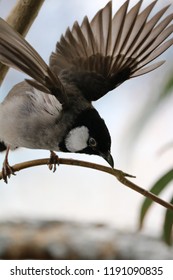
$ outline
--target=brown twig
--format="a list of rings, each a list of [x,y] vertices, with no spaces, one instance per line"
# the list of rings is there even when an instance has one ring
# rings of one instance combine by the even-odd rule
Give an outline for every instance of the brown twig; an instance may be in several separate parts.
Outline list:
[[[124,185],[147,197],[151,199],[157,203],[169,209],[173,210],[173,205],[161,199],[152,193],[138,186],[127,179],[126,177],[134,178],[134,177],[120,170],[110,168],[100,165],[82,161],[71,159],[67,159],[59,158],[57,163],[59,164],[75,166],[79,166],[93,169],[108,173],[116,177],[118,181],[119,181]],[[25,36],[30,27],[37,15],[39,10],[43,4],[44,0],[19,0],[14,8],[11,12],[6,21],[16,30],[24,36]],[[40,160],[29,161],[14,165],[13,168],[15,172],[31,167],[48,164],[49,159],[38,159]],[[8,68],[0,63],[0,86],[8,70]],[[2,174],[0,171],[0,181],[2,178]]]
[[[100,171],[105,172],[112,175],[116,177],[118,181],[119,181],[124,185],[128,187],[148,198],[163,206],[164,207],[173,211],[173,205],[163,200],[157,196],[150,192],[144,189],[130,181],[125,177],[134,178],[136,178],[135,177],[120,170],[111,168],[97,164],[78,160],[72,159],[57,158],[57,164],[61,165],[65,165],[76,166],[94,169]],[[41,159],[30,161],[25,162],[17,164],[12,167],[15,173],[16,172],[28,168],[42,165],[46,165],[48,164],[50,159],[46,158],[45,159]],[[2,174],[0,171],[0,181],[2,178]]]
[[[38,1],[32,0],[18,0],[17,4],[16,5],[12,10],[10,14],[7,18],[6,21],[16,30],[21,34],[24,36],[26,35],[29,29],[36,17],[42,5],[45,0],[36,0]],[[1,85],[3,81],[8,70],[8,67],[0,63],[0,85]]]

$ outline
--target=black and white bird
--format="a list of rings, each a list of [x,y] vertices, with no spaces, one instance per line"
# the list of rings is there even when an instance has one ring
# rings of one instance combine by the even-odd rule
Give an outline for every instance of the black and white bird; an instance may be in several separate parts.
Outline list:
[[[49,67],[43,60],[37,52],[14,30],[2,19],[0,19],[0,61],[9,66],[20,70],[32,77],[14,86],[0,106],[0,151],[7,149],[2,171],[4,181],[7,182],[8,177],[14,173],[8,162],[8,151],[17,147],[24,147],[32,149],[45,149],[51,151],[50,166],[54,161],[55,155],[54,151],[91,154],[102,156],[113,168],[113,159],[110,152],[111,148],[111,138],[107,126],[91,103],[97,100],[130,78],[145,74],[162,65],[165,61],[160,61],[153,64],[148,64],[170,47],[173,43],[173,39],[166,39],[173,33],[173,25],[171,25],[173,14],[162,17],[170,6],[165,7],[151,17],[150,15],[157,1],[153,1],[146,8],[141,11],[142,0],[129,10],[128,7],[130,0],[127,0],[115,14],[112,19],[112,2],[110,1],[103,9],[99,10],[91,21],[85,16],[81,25],[76,21],[71,29],[67,29],[66,33],[60,39],[56,46],[56,51],[51,54]]]

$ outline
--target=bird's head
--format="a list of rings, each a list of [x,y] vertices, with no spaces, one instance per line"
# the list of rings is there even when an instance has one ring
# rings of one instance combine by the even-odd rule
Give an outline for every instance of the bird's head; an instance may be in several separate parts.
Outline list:
[[[89,109],[82,112],[77,118],[74,125],[68,133],[63,142],[64,151],[69,152],[81,153],[98,155],[104,158],[110,165],[113,169],[114,164],[113,159],[110,153],[111,143],[111,138],[108,130],[103,119],[99,116],[98,112],[94,109]]]

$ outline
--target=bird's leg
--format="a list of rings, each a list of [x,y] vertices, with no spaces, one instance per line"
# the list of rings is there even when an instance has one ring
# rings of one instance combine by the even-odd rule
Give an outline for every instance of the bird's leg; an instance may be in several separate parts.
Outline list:
[[[57,154],[52,151],[50,151],[50,158],[48,164],[49,169],[54,171],[53,172],[57,171],[56,170],[56,165],[58,164],[59,166],[59,157],[56,155]]]
[[[11,176],[11,175],[15,175],[13,168],[9,165],[8,158],[10,147],[11,146],[8,146],[6,152],[5,158],[3,163],[2,172],[2,177],[6,184],[7,182],[8,184],[8,178],[12,177]]]

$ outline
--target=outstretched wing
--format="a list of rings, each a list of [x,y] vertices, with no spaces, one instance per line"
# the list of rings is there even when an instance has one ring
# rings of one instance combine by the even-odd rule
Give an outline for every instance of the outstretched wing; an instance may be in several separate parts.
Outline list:
[[[36,88],[42,91],[56,96],[56,98],[61,102],[59,103],[64,104],[68,101],[64,91],[63,87],[57,75],[53,73],[47,65],[40,56],[24,38],[4,21],[1,17],[0,20],[0,61],[5,64],[9,66],[17,69],[27,74],[35,80],[28,80],[26,81]]]
[[[164,63],[164,61],[157,62],[148,66],[145,66],[152,61],[173,44],[173,39],[166,40],[173,31],[173,25],[169,25],[173,18],[173,14],[166,16],[164,19],[160,20],[167,10],[169,5],[162,9],[149,19],[149,16],[157,1],[154,1],[141,12],[140,9],[143,1],[139,1],[132,9],[128,11],[128,5],[131,0],[127,0],[120,8],[112,19],[112,2],[109,2],[104,8],[100,10],[90,22],[86,16],[80,26],[76,21],[70,31],[69,27],[56,46],[56,52],[51,54],[50,61],[50,68],[56,75],[60,75],[69,82],[74,82],[80,88],[82,93],[88,101],[93,101],[99,99],[109,91],[113,89],[128,79],[137,76],[142,75],[155,69]]]

